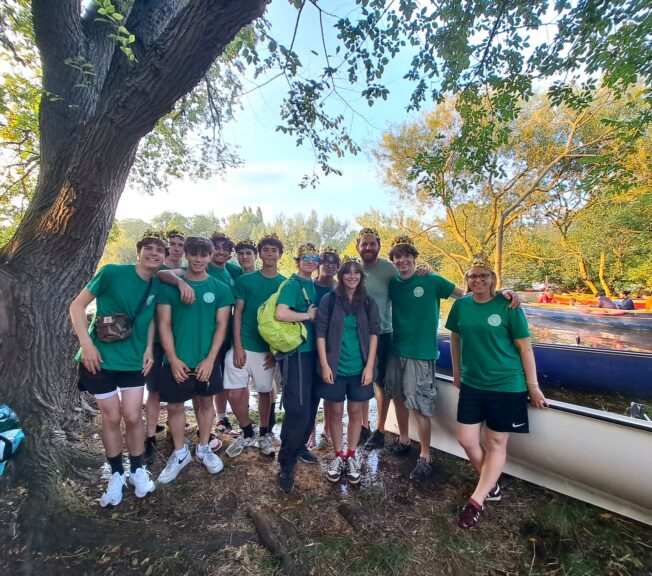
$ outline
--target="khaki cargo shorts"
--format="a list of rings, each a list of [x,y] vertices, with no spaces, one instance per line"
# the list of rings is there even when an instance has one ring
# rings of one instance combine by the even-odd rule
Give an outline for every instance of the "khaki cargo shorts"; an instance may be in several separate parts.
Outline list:
[[[417,411],[430,419],[433,415],[437,392],[435,377],[435,362],[431,360],[420,360],[390,355],[387,366],[383,390],[386,398],[395,398],[403,400],[408,409]]]

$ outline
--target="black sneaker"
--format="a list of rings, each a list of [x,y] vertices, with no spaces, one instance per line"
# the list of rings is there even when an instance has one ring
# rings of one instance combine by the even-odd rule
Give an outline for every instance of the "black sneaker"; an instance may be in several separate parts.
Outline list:
[[[301,453],[300,452],[299,458],[302,462],[310,464],[315,464],[318,462],[318,458],[306,447],[304,447],[304,448]]]
[[[360,444],[366,443],[369,438],[371,437],[371,433],[370,428],[363,426],[362,425],[359,441]]]
[[[277,485],[280,490],[285,493],[288,493],[292,491],[294,487],[294,471],[286,471],[280,470],[277,476]]]
[[[371,450],[383,448],[385,443],[385,438],[384,433],[376,429],[371,435],[364,445],[365,449]]]
[[[392,454],[396,456],[402,456],[402,457],[406,456],[410,453],[411,449],[411,445],[409,440],[407,444],[402,444],[399,438],[397,438],[394,443],[391,449]]]
[[[485,501],[499,501],[502,499],[502,495],[500,487],[498,483],[496,483],[496,485],[490,490],[485,499]]]
[[[427,462],[425,458],[420,457],[417,462],[417,464],[410,474],[410,481],[424,481],[428,479],[432,474],[432,467],[431,463]]]
[[[155,442],[146,440],[145,444],[145,448],[143,456],[143,463],[147,465],[153,464],[156,458],[157,451]]]

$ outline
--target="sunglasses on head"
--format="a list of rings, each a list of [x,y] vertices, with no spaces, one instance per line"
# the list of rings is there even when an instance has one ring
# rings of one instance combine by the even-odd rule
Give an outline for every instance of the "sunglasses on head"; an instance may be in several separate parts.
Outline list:
[[[319,261],[319,256],[317,255],[310,255],[306,254],[301,257],[301,258],[304,262],[308,263],[311,262],[318,263]]]

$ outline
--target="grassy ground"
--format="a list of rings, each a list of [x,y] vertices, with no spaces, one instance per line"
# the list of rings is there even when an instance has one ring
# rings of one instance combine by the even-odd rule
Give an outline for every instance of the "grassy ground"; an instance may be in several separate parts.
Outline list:
[[[280,559],[263,547],[247,513],[249,506],[296,528],[295,553],[304,560],[310,575],[495,575],[499,574],[556,575],[652,575],[652,527],[648,527],[516,479],[505,479],[503,502],[489,504],[478,528],[466,532],[456,527],[456,515],[473,488],[476,476],[467,462],[439,452],[434,452],[435,474],[430,483],[414,487],[407,478],[418,454],[399,461],[385,452],[364,453],[365,480],[358,487],[327,482],[322,472],[331,454],[326,446],[317,449],[322,465],[299,464],[295,491],[287,496],[278,492],[275,485],[276,463],[252,448],[233,461],[224,455],[225,471],[211,478],[196,460],[172,484],[161,486],[145,500],[136,500],[130,487],[118,509],[101,509],[98,504],[102,483],[97,480],[62,484],[61,493],[68,494],[74,515],[61,519],[61,536],[55,549],[36,552],[16,527],[17,515],[29,496],[25,488],[16,485],[0,494],[1,574],[122,575],[283,575]],[[84,531],[88,521],[102,521],[102,526],[93,545]],[[152,470],[155,477],[164,465],[171,448],[166,441]],[[95,429],[86,436],[92,449],[101,452]],[[355,530],[338,510],[344,504],[353,515]]]

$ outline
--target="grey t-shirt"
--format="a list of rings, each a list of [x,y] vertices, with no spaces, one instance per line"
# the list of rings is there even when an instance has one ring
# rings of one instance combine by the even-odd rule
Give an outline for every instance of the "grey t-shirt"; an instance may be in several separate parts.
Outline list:
[[[382,258],[378,258],[376,265],[370,267],[363,265],[365,276],[365,285],[369,294],[376,303],[379,310],[381,321],[381,333],[392,333],[392,312],[391,303],[389,299],[389,281],[397,275],[397,271],[394,265],[390,262]]]

